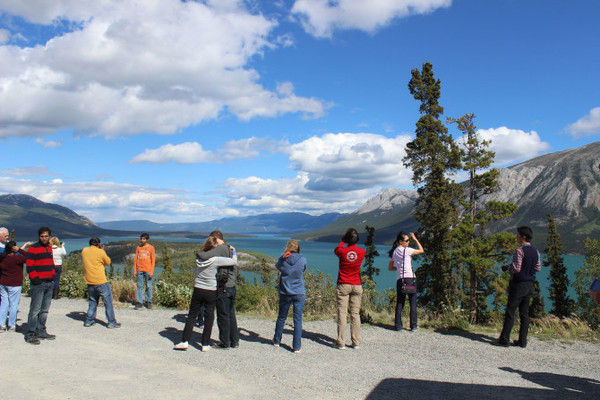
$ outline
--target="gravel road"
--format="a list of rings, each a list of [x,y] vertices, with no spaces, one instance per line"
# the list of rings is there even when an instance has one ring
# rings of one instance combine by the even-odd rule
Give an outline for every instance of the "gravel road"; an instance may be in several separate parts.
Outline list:
[[[291,352],[291,326],[286,326],[281,348],[271,346],[274,320],[240,317],[241,340],[239,349],[201,351],[197,329],[186,352],[172,351],[172,346],[180,339],[186,315],[186,311],[159,309],[136,311],[129,307],[116,310],[117,320],[123,324],[120,329],[108,330],[102,322],[88,328],[82,327],[87,300],[61,299],[52,302],[47,325],[49,332],[57,335],[56,340],[44,341],[38,347],[25,343],[22,332],[0,332],[0,398],[4,400],[45,399],[297,399],[551,399],[600,399],[600,345],[582,342],[540,341],[532,338],[526,349],[491,346],[495,338],[487,335],[464,333],[445,333],[422,330],[418,332],[397,332],[381,327],[363,325],[361,350],[339,350],[333,347],[336,328],[334,320],[305,322],[301,354]],[[30,298],[22,296],[19,325],[25,322]],[[99,307],[98,319],[105,322],[104,309]],[[212,339],[218,338],[216,325]]]

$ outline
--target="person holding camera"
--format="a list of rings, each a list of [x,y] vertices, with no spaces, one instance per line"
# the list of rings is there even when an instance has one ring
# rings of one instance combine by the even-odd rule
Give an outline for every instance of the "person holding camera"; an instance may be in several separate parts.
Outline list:
[[[120,328],[121,324],[116,321],[113,306],[112,288],[106,277],[105,267],[111,265],[111,260],[106,253],[103,245],[100,245],[100,239],[96,237],[92,237],[89,242],[90,246],[82,249],[81,255],[84,269],[84,281],[87,285],[89,300],[89,304],[86,319],[84,323],[84,327],[90,327],[95,324],[95,320],[97,307],[101,297],[105,307],[106,317],[108,321],[107,328],[111,329],[116,328]]]
[[[523,226],[517,228],[516,238],[519,245],[514,254],[512,263],[502,267],[502,270],[510,272],[511,276],[508,291],[508,299],[505,314],[504,322],[502,331],[497,343],[499,346],[508,347],[510,344],[510,335],[514,322],[514,318],[517,307],[519,308],[520,322],[519,339],[514,341],[513,345],[525,348],[527,345],[527,340],[529,325],[529,305],[534,293],[534,289],[535,273],[541,271],[541,258],[538,250],[530,244],[533,235],[531,227]]]
[[[401,230],[398,234],[389,252],[388,252],[390,259],[387,270],[396,271],[396,287],[397,295],[395,315],[395,329],[400,332],[403,328],[402,317],[402,311],[405,304],[406,296],[408,295],[410,306],[410,327],[412,332],[416,332],[419,328],[417,322],[417,280],[412,265],[412,257],[424,253],[424,249],[412,231],[410,236]],[[416,243],[417,249],[409,247],[410,241],[410,237]]]

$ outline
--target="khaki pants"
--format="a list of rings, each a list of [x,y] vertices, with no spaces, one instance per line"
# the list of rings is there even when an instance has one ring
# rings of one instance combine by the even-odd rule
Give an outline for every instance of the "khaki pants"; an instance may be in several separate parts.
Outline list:
[[[349,308],[351,320],[351,340],[353,346],[360,346],[360,327],[361,323],[360,318],[360,311],[363,289],[361,285],[356,285],[342,284],[337,286],[337,321],[338,337],[336,343],[338,347],[345,346],[345,337],[347,322],[347,318],[348,308]]]

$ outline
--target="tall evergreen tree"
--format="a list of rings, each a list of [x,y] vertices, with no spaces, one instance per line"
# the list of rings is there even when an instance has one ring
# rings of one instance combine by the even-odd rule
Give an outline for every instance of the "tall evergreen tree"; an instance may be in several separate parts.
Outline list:
[[[574,307],[574,301],[568,295],[569,279],[567,275],[567,270],[564,264],[562,253],[563,245],[554,220],[551,214],[547,214],[548,224],[548,229],[547,246],[545,250],[545,259],[542,265],[551,267],[548,279],[550,280],[550,299],[552,303],[551,313],[560,318],[569,317],[573,311]]]
[[[367,232],[367,238],[365,242],[366,249],[365,256],[363,261],[364,269],[361,273],[362,276],[373,280],[375,276],[379,275],[380,269],[374,266],[375,257],[380,256],[376,248],[374,241],[374,234],[375,228],[367,225],[365,228]]]
[[[480,196],[496,191],[498,184],[498,170],[489,169],[496,154],[488,149],[490,141],[483,140],[478,136],[473,114],[466,114],[459,119],[447,118],[448,123],[457,125],[458,129],[463,135],[461,150],[462,169],[469,174],[461,204],[463,212],[456,227],[452,230],[453,246],[452,256],[456,274],[463,282],[464,303],[468,303],[472,323],[476,323],[487,308],[487,297],[495,292],[492,283],[496,277],[491,270],[496,266],[496,262],[502,260],[515,238],[511,233],[489,234],[486,229],[488,222],[512,216],[517,210],[516,204],[493,201],[480,205]]]
[[[421,102],[419,109],[421,116],[416,124],[415,139],[407,144],[406,155],[403,160],[405,166],[413,170],[412,181],[419,195],[415,205],[415,217],[421,226],[420,239],[425,249],[424,260],[418,271],[418,277],[422,283],[421,287],[426,289],[423,295],[424,304],[431,302],[434,308],[439,309],[444,305],[456,306],[458,297],[458,285],[451,272],[449,251],[450,243],[450,228],[455,222],[457,214],[456,199],[461,190],[447,176],[456,172],[460,166],[460,151],[440,119],[444,109],[439,103],[441,88],[440,79],[435,79],[432,65],[427,61],[422,67],[422,72],[415,68],[411,71],[412,77],[407,87],[415,99]]]

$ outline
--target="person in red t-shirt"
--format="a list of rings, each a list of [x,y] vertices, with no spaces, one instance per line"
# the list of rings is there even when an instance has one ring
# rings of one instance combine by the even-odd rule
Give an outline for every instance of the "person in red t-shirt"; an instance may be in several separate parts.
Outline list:
[[[353,348],[358,349],[360,345],[360,310],[363,291],[360,276],[360,268],[365,255],[365,250],[356,246],[356,244],[359,240],[358,232],[353,228],[349,228],[341,239],[334,252],[339,258],[339,274],[338,274],[336,295],[337,299],[337,325],[338,335],[336,344],[339,349],[346,349],[345,337],[347,322],[348,307],[349,308],[351,320],[351,339]]]

